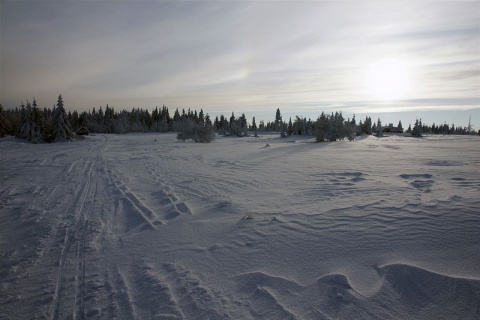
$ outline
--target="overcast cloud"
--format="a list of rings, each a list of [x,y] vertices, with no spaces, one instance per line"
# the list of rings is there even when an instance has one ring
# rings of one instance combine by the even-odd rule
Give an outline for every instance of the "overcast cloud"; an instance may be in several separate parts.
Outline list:
[[[0,103],[6,107],[18,107],[21,100],[36,98],[40,106],[52,106],[61,92],[68,109],[84,110],[108,104],[118,109],[140,107],[149,109],[164,104],[173,108],[203,108],[211,113],[224,112],[270,113],[279,106],[284,113],[299,114],[335,110],[351,113],[452,110],[465,110],[480,118],[480,2],[378,2],[249,2],[98,1],[72,2],[50,1],[1,1]],[[410,87],[406,95],[393,101],[381,101],[371,96],[364,87],[365,76],[372,64],[382,59],[392,57],[407,62]]]

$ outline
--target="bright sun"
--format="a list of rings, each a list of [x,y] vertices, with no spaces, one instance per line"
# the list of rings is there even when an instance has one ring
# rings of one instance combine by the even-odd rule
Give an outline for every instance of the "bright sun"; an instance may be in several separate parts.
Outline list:
[[[394,100],[402,97],[408,89],[408,77],[406,64],[400,60],[392,59],[385,59],[378,61],[372,65],[366,76],[365,84],[369,93],[379,100]]]

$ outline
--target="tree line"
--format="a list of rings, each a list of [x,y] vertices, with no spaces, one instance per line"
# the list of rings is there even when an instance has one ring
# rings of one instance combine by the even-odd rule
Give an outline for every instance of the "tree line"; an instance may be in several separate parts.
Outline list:
[[[382,126],[380,119],[374,124],[369,116],[357,122],[354,115],[352,119],[345,119],[340,111],[329,114],[323,113],[315,120],[297,116],[293,120],[284,121],[279,108],[277,108],[274,120],[269,122],[261,120],[257,126],[255,117],[248,123],[244,113],[237,118],[233,111],[230,117],[218,116],[213,120],[201,108],[199,112],[190,109],[181,111],[177,108],[172,117],[167,106],[157,107],[151,112],[140,108],[134,108],[130,111],[124,110],[117,112],[107,104],[104,111],[102,107],[97,110],[78,112],[65,111],[62,95],[57,98],[57,104],[50,108],[39,108],[34,98],[32,105],[27,101],[26,105],[22,103],[20,108],[4,110],[0,104],[0,137],[7,135],[13,135],[34,143],[64,141],[72,140],[75,136],[75,130],[83,127],[92,133],[113,133],[117,134],[137,132],[177,132],[177,139],[182,140],[192,139],[197,142],[210,142],[215,138],[215,134],[242,137],[252,134],[256,136],[260,132],[279,132],[281,137],[286,137],[292,135],[305,135],[315,137],[317,142],[334,141],[346,139],[354,140],[356,136],[364,134],[382,136],[384,131],[390,131],[391,127]],[[422,124],[418,119],[412,128],[410,124],[406,132],[414,136],[420,136],[424,133],[435,134],[469,134],[468,128],[434,124],[430,126]],[[404,132],[400,120],[394,132]]]

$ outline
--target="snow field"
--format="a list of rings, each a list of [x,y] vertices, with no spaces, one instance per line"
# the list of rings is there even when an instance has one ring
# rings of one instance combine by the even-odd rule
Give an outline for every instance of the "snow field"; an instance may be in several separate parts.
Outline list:
[[[305,137],[279,138],[270,134],[255,138],[219,138],[211,144],[177,142],[174,134],[131,134],[127,135],[95,135],[69,143],[34,145],[12,138],[1,139],[0,236],[0,313],[4,319],[38,318],[55,319],[354,319],[478,319],[480,315],[480,197],[480,138],[466,136],[428,136],[421,139],[393,136],[381,138],[363,137],[356,142],[316,143]]]

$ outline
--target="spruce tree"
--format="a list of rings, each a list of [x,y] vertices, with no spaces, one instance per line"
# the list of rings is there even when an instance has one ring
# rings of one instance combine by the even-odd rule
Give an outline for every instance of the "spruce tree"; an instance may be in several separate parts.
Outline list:
[[[5,136],[9,130],[8,131],[9,123],[6,113],[3,109],[3,107],[0,103],[0,138]]]
[[[421,120],[419,123],[418,118],[415,123],[414,127],[412,131],[412,136],[416,137],[420,137],[422,136],[421,133]]]
[[[378,118],[377,126],[376,128],[378,132],[377,133],[377,137],[383,137],[383,131],[382,124],[380,118]]]
[[[275,118],[275,130],[278,131],[281,129],[282,121],[282,117],[280,111],[279,107],[278,109],[277,107]]]
[[[30,130],[31,125],[30,120],[31,107],[29,103],[27,103],[27,106],[24,105],[22,100],[21,107],[21,124],[16,134],[16,137],[21,139],[25,139],[29,136]]]
[[[31,121],[32,125],[31,129],[30,140],[33,143],[40,143],[44,142],[45,126],[43,115],[39,108],[37,106],[35,99],[33,101],[31,116],[32,120]]]
[[[17,132],[16,137],[29,141],[33,143],[40,143],[44,141],[45,128],[44,123],[43,114],[37,107],[36,101],[34,99],[33,104],[33,108],[27,100],[27,106],[25,107],[22,102],[22,123],[20,127]]]
[[[290,116],[287,130],[287,135],[290,136],[293,134],[293,124],[291,118]]]
[[[54,110],[53,123],[53,141],[57,142],[60,141],[69,141],[74,138],[74,134],[72,129],[67,119],[66,113],[64,108],[62,96],[59,95],[56,109]],[[107,108],[108,111],[108,105]]]
[[[22,112],[21,110],[22,118],[22,123],[18,129],[16,136],[18,138],[25,139],[33,143],[39,143],[44,141],[45,126],[44,125],[43,113],[37,108],[36,102],[34,99],[33,104],[33,108],[27,100],[27,106],[25,107],[22,101]]]
[[[327,138],[328,133],[327,133],[329,126],[329,121],[326,115],[325,115],[323,111],[320,116],[317,120],[315,128],[315,133],[316,141],[319,142],[324,142]]]
[[[251,129],[252,131],[256,131],[257,129],[257,127],[255,117],[253,117],[252,122]]]
[[[202,127],[205,123],[205,121],[203,109],[201,109],[199,114],[198,117],[198,124],[202,125]],[[195,112],[196,114],[196,111]]]

